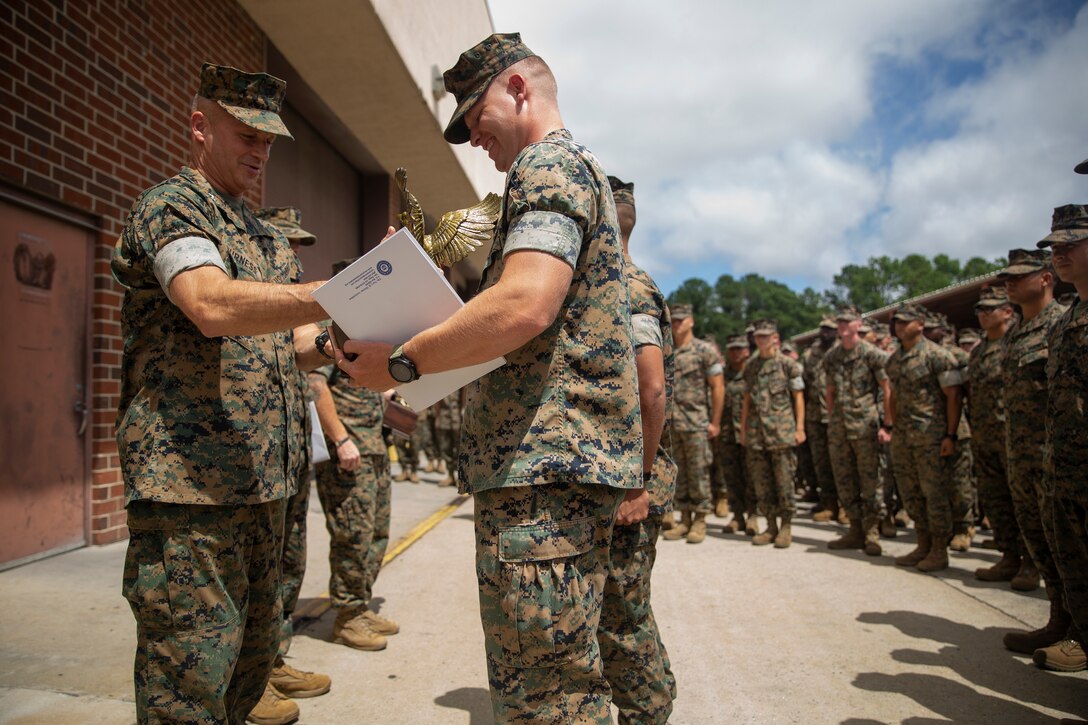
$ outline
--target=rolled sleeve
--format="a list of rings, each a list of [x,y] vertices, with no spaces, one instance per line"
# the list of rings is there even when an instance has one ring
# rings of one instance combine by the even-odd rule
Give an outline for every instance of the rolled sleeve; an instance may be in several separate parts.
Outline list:
[[[802,377],[794,377],[789,379],[789,389],[793,391],[802,391],[806,388]]]
[[[659,320],[652,315],[639,313],[631,316],[632,324],[634,332],[634,340],[636,348],[641,346],[648,345],[659,347],[663,347],[663,339]]]
[[[943,387],[951,387],[961,385],[964,383],[964,377],[963,372],[959,369],[954,369],[943,372],[938,375],[939,384]]]
[[[718,362],[716,362],[710,366],[707,373],[707,377],[710,378],[715,376],[724,375],[724,368],[722,364]]]
[[[511,222],[503,252],[504,256],[518,250],[531,250],[544,252],[562,259],[573,269],[576,265],[581,246],[582,236],[579,225],[572,219],[560,213],[545,211],[528,211],[518,217]]]
[[[155,256],[154,265],[154,273],[162,288],[169,298],[169,286],[176,275],[185,271],[205,266],[214,266],[228,273],[218,249],[211,240],[201,237],[185,237],[172,241],[161,248]]]

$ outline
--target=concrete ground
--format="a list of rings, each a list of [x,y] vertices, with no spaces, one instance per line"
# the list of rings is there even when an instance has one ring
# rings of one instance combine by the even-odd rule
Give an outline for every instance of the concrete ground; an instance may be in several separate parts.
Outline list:
[[[717,518],[705,544],[660,541],[653,602],[679,685],[672,723],[932,723],[947,722],[1048,723],[1064,715],[1088,716],[1088,673],[1047,673],[1001,647],[1001,634],[1012,629],[1040,626],[1048,609],[1042,592],[1026,595],[972,579],[973,569],[995,562],[997,553],[979,548],[954,556],[949,570],[932,576],[896,567],[888,556],[872,559],[858,552],[830,552],[825,544],[842,530],[801,515],[790,550],[750,546],[749,539],[723,533]],[[333,616],[327,609],[327,536],[316,495],[311,504],[308,569],[299,610],[302,616],[290,655],[292,665],[331,674],[334,689],[323,697],[299,700],[303,723],[491,723],[473,561],[472,501],[435,486],[436,475],[419,484],[395,483],[391,549],[401,553],[385,567],[375,588],[376,604],[403,627],[382,653],[359,652],[328,642]],[[135,627],[119,588],[125,544],[80,550],[0,573],[0,723],[133,723],[131,666]],[[912,548],[914,537],[903,533],[884,548],[894,556]]]

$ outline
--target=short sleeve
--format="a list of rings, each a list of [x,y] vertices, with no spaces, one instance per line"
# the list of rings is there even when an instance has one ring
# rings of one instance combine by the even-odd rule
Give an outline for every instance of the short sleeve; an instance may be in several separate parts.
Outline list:
[[[706,374],[708,378],[724,374],[724,369],[720,359],[714,348],[707,344],[703,351],[707,372]]]
[[[164,292],[169,296],[169,287],[174,277],[181,272],[205,266],[215,266],[227,274],[227,269],[217,248],[209,239],[202,237],[185,237],[171,242],[160,248],[154,259],[154,272]]]
[[[793,391],[803,391],[805,387],[803,376],[803,370],[800,364],[796,361],[792,360],[788,360],[788,364],[786,368],[789,381],[789,388]]]
[[[636,348],[641,346],[648,345],[659,347],[663,347],[663,338],[661,332],[660,321],[651,315],[639,313],[631,316],[632,324],[634,332],[634,343]]]

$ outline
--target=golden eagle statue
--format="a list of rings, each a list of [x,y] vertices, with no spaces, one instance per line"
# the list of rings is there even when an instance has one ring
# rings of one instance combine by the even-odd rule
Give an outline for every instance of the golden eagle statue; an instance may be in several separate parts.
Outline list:
[[[482,201],[469,208],[448,212],[442,216],[431,234],[426,234],[423,210],[414,195],[407,189],[407,171],[403,168],[398,168],[395,173],[396,182],[401,192],[404,211],[398,215],[399,220],[418,240],[436,265],[443,268],[452,266],[486,242],[490,242],[501,211],[501,199],[493,193],[487,194]]]

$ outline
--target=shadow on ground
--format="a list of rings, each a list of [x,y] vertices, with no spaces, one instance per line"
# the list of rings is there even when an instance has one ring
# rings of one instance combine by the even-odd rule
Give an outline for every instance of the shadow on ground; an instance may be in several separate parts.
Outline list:
[[[434,703],[440,706],[465,711],[470,715],[469,725],[486,725],[493,722],[490,697],[488,690],[481,688],[466,687],[452,690],[434,699]]]

